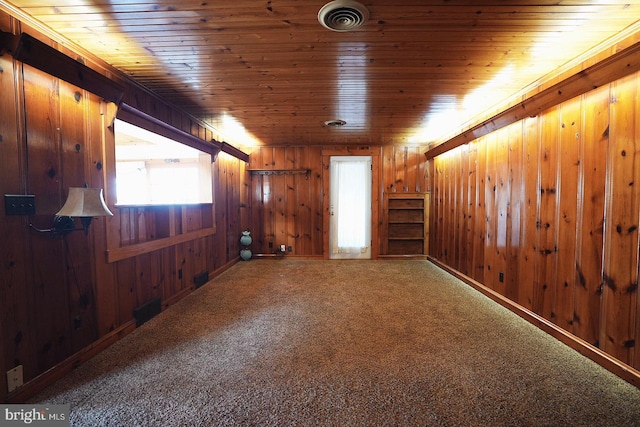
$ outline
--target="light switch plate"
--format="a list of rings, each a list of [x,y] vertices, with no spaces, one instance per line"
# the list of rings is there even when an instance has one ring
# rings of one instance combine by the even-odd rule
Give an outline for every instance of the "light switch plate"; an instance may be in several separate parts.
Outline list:
[[[35,195],[20,195],[4,194],[5,208],[5,215],[35,215]]]

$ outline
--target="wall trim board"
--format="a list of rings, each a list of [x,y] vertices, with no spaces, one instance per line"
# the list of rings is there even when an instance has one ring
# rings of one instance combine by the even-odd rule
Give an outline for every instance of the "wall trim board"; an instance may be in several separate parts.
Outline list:
[[[201,139],[195,136],[150,115],[123,102],[119,107],[116,117],[117,118],[153,133],[155,133],[211,155],[211,162],[215,161],[220,150],[221,150],[222,144],[215,140],[207,141]]]
[[[178,302],[185,297],[194,291],[194,287],[193,285],[180,291],[173,295],[173,296],[162,302],[162,310],[164,310]]]
[[[209,281],[220,275],[232,267],[236,264],[241,260],[240,256],[238,254],[238,257],[232,259],[218,268],[214,270],[215,271],[209,273]]]
[[[378,255],[378,260],[427,260],[429,256],[425,255]]]
[[[216,234],[215,228],[208,228],[200,230],[186,233],[132,245],[106,250],[106,259],[108,263],[112,263],[118,261],[148,253],[168,247]]]
[[[28,399],[63,377],[76,368],[136,329],[136,320],[132,320],[107,334],[81,350],[27,382],[13,393],[8,394],[7,399],[7,403],[21,403]]]
[[[456,277],[491,299],[558,340],[631,384],[640,388],[640,372],[632,367],[616,359],[594,346],[568,332],[544,318],[516,303],[469,277],[452,268],[435,258],[430,256],[428,260],[440,268]]]
[[[257,254],[253,254],[254,259],[268,259],[272,260],[276,259],[278,260],[283,258],[287,258],[299,260],[321,260],[325,259],[323,255],[296,255],[288,254],[283,256],[273,253],[259,253]]]
[[[533,90],[522,96],[522,100],[455,136],[441,143],[432,145],[425,153],[427,161],[446,152],[528,117],[533,117],[547,109],[623,77],[640,70],[640,41],[584,69],[578,69],[569,77],[540,91]]]
[[[221,146],[221,151],[226,153],[246,163],[249,163],[249,154],[248,154],[236,147],[224,141],[220,142]],[[212,140],[213,143],[216,140]]]
[[[0,32],[0,51],[3,47],[10,52],[14,59],[97,95],[107,101],[117,104],[121,101],[125,90],[123,86],[91,68],[43,42],[27,33],[15,34]]]

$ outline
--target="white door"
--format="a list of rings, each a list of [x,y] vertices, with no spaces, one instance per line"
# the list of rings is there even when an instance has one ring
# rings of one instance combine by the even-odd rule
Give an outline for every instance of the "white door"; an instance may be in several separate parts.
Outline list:
[[[329,242],[331,259],[371,259],[371,195],[372,183],[371,156],[331,156],[330,161],[330,229]]]

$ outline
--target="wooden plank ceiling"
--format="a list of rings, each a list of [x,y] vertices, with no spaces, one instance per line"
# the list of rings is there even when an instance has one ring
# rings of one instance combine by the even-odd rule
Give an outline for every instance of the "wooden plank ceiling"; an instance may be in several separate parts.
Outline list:
[[[65,39],[82,46],[162,97],[218,129],[217,138],[238,145],[339,144],[377,145],[396,144],[424,144],[442,139],[479,114],[631,26],[635,26],[640,18],[640,1],[608,1],[554,0],[465,2],[454,0],[361,0],[371,14],[362,28],[351,32],[330,31],[319,24],[317,16],[325,1],[309,0],[180,0],[13,0],[4,6],[42,23]],[[345,126],[329,127],[323,124],[328,120],[345,120]]]

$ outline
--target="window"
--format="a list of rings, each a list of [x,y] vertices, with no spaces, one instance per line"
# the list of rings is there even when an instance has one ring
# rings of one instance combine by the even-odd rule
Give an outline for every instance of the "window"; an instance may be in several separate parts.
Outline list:
[[[116,119],[114,124],[116,168],[116,205],[155,205],[212,203],[211,154],[181,143],[122,120]]]

